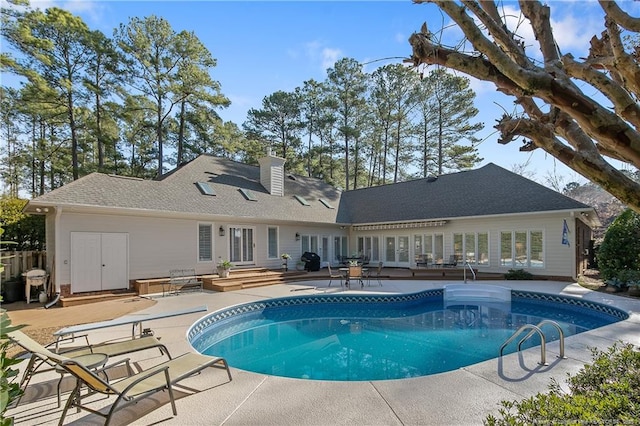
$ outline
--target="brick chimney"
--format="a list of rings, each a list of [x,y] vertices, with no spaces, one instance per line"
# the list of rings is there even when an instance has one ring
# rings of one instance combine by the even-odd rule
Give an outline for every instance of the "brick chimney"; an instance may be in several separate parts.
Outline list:
[[[274,156],[271,151],[271,147],[267,149],[266,157],[261,158],[258,160],[260,167],[260,182],[263,186],[271,195],[284,196],[284,164],[286,159]]]

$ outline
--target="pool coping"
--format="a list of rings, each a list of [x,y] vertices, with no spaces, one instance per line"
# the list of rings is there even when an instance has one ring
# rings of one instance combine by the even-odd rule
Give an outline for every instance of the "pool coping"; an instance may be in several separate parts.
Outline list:
[[[591,358],[591,346],[603,349],[620,340],[640,346],[640,301],[610,294],[590,291],[572,283],[541,281],[482,281],[483,284],[507,286],[517,290],[569,295],[622,309],[630,315],[626,320],[567,338],[565,345],[567,360],[556,359],[559,349],[557,341],[547,344],[548,366],[539,366],[540,348],[534,348],[445,373],[409,379],[361,382],[340,382],[310,381],[269,376],[232,369],[233,381],[228,383],[224,374],[217,370],[207,371],[184,382],[188,390],[177,401],[178,416],[172,416],[170,407],[165,400],[160,408],[142,412],[142,403],[119,412],[116,421],[133,424],[153,424],[160,421],[165,424],[212,425],[286,425],[365,424],[369,425],[478,424],[489,414],[497,414],[500,400],[521,399],[547,390],[552,377],[563,383],[567,373],[574,374]],[[159,298],[157,305],[135,314],[154,313],[206,304],[209,313],[239,304],[306,292],[312,293],[341,292],[339,288],[327,287],[328,280],[316,280],[222,293],[206,292]],[[184,317],[154,321],[149,325],[174,355],[192,350],[185,338],[187,328],[203,316],[193,313]],[[55,410],[55,397],[38,403],[25,404],[9,411],[9,415],[18,415],[16,424],[38,424],[56,422],[61,410]],[[388,280],[379,288],[370,287],[348,293],[404,292],[419,289],[441,288],[447,282],[418,280],[396,281]],[[127,328],[122,330],[97,330],[88,335],[92,342],[104,341],[131,331]],[[132,359],[142,367],[158,363],[162,357],[137,354]],[[82,423],[95,420],[96,416],[73,412],[68,417],[68,421]],[[105,405],[103,401],[96,401],[95,406]]]

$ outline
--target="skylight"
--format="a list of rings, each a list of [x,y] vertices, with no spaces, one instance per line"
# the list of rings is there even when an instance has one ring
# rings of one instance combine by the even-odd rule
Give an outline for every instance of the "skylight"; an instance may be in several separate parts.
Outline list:
[[[301,204],[305,206],[310,206],[310,205],[303,197],[296,195],[294,195],[294,198]]]
[[[241,193],[247,200],[252,201],[257,201],[257,200],[254,195],[251,191],[243,188],[239,188],[239,190]]]
[[[216,194],[212,187],[206,182],[196,182],[196,185],[201,192],[205,195],[216,196]]]
[[[326,207],[330,209],[334,209],[334,208],[327,200],[323,199],[319,199],[320,202]]]

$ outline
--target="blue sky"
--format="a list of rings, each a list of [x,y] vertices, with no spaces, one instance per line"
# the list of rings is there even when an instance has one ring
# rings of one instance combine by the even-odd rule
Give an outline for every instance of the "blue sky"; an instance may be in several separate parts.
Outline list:
[[[408,0],[376,1],[283,1],[279,2],[263,1],[32,1],[32,7],[58,6],[79,15],[93,29],[98,29],[110,37],[118,24],[126,24],[130,17],[160,16],[166,19],[176,31],[193,31],[218,61],[211,76],[222,84],[222,92],[233,102],[230,107],[219,112],[223,119],[242,125],[250,108],[260,108],[263,98],[278,90],[291,91],[308,79],[325,80],[327,68],[343,57],[353,58],[366,65],[365,70],[370,72],[379,66],[392,62],[400,62],[412,53],[407,38],[426,21],[433,32],[449,22],[433,5],[417,5]],[[493,127],[503,112],[513,110],[513,101],[497,93],[491,85],[475,80],[472,85],[477,94],[476,106],[481,110],[476,120],[484,122],[485,129],[480,136],[485,139],[478,149],[485,163],[492,162],[508,169],[530,160],[529,170],[534,180],[544,183],[545,177],[555,169],[567,181],[585,182],[582,178],[539,150],[533,153],[521,153],[517,150],[521,145],[520,140],[499,146]],[[575,57],[585,56],[589,39],[602,31],[601,9],[594,0],[547,2],[551,7],[554,33],[563,53],[572,52]],[[516,17],[517,3],[506,1],[502,5]],[[526,44],[535,43],[530,29],[522,28]],[[445,40],[457,40],[460,33],[455,29],[449,29]],[[637,12],[640,4],[625,2]]]

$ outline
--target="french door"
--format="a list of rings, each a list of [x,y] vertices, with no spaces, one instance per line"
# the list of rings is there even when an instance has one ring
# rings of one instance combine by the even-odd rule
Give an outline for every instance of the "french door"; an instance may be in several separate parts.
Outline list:
[[[385,258],[384,260],[385,266],[406,267],[410,267],[409,257],[410,249],[409,236],[385,236]]]
[[[235,264],[253,264],[255,257],[254,250],[255,252],[254,228],[229,227],[229,239],[230,261]]]
[[[310,252],[318,254],[321,262],[330,262],[330,237],[324,235],[320,236],[316,235],[301,235],[301,253]]]
[[[321,262],[329,262],[330,260],[330,240],[329,236],[321,236],[320,252],[318,253],[321,259]]]

